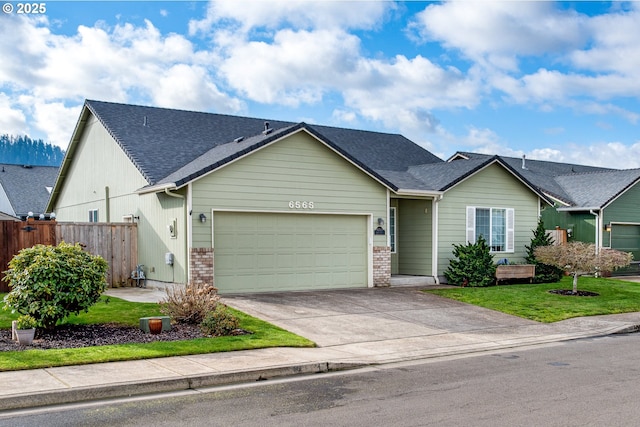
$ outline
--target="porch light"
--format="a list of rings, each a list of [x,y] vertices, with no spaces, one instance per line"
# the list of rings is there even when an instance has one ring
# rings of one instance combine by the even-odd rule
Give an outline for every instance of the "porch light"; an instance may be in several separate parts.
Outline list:
[[[609,223],[610,224],[605,224],[604,227],[604,231],[609,232],[611,232],[611,224]]]
[[[200,221],[203,223],[205,223],[207,219],[205,214],[203,213],[202,212],[199,216]]]
[[[378,218],[377,221],[378,226],[382,227],[384,224],[384,219],[382,218]]]

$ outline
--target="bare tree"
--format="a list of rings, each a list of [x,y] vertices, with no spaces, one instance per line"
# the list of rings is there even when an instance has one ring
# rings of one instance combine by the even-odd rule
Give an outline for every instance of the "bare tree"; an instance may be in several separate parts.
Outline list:
[[[611,272],[618,268],[628,266],[633,258],[632,253],[629,253],[607,248],[601,248],[598,252],[595,245],[582,242],[571,242],[564,245],[550,246],[542,246],[535,248],[534,253],[537,260],[545,264],[557,266],[573,275],[573,293],[577,295],[577,287],[578,277],[581,275],[600,272]]]

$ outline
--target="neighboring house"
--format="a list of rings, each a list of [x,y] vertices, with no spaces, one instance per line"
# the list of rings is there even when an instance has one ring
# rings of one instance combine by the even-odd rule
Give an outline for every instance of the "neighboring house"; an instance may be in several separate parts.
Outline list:
[[[480,234],[488,235],[495,257],[523,261],[542,206],[550,201],[500,157],[447,163],[400,135],[314,125],[94,101],[86,101],[75,129],[48,206],[61,221],[138,222],[138,257],[150,280],[181,283],[213,281],[221,293],[387,286],[392,274],[427,276],[432,281],[441,280],[452,256],[453,244],[464,244]]]
[[[16,217],[5,213],[0,211],[0,221],[19,221],[19,218]]]
[[[37,219],[43,214],[48,220],[50,213],[46,209],[47,203],[58,173],[58,167],[0,164],[0,211],[15,217],[25,220],[30,213]]]
[[[640,260],[640,169],[621,170],[535,160],[501,157],[503,161],[507,163],[521,176],[533,185],[549,199],[553,201],[553,205],[543,210],[541,217],[547,229],[561,228],[566,230],[572,239],[595,244],[599,247],[608,247],[634,253],[634,260]],[[476,161],[492,157],[487,155],[471,153],[457,153],[448,161],[467,160]]]

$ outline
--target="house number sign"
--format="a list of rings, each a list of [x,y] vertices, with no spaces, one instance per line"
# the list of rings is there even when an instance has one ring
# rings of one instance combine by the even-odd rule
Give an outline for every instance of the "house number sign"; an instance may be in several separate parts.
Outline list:
[[[314,209],[314,202],[312,201],[289,201],[288,205],[290,209]]]

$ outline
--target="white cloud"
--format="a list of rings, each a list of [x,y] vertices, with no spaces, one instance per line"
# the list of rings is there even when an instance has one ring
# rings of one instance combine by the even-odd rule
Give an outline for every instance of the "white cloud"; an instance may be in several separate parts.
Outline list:
[[[346,105],[358,111],[360,115],[370,120],[380,121],[390,128],[398,128],[407,133],[414,133],[418,130],[425,132],[438,132],[439,122],[431,111],[439,109],[473,108],[478,101],[479,87],[475,82],[467,78],[455,68],[443,68],[421,56],[411,59],[399,55],[392,61],[361,59],[357,72],[342,79],[347,82],[342,89]]]
[[[43,133],[47,135],[46,141],[66,149],[81,111],[81,106],[66,107],[62,102],[54,102],[48,103],[42,102],[37,99],[32,99],[29,103],[33,109],[33,127],[36,134]]]
[[[189,24],[189,33],[193,35],[201,32],[208,33],[216,26],[216,32],[221,25],[225,25],[233,29],[236,36],[240,37],[244,34],[260,29],[265,30],[274,30],[282,26],[289,26],[295,29],[312,29],[317,28],[330,29],[370,29],[376,27],[387,12],[395,8],[394,2],[364,1],[347,1],[285,0],[255,1],[244,7],[240,7],[237,0],[214,0],[209,2],[206,17],[200,20],[192,20]]]
[[[153,99],[153,104],[158,106],[194,110],[207,110],[212,105],[216,105],[221,110],[228,112],[240,112],[244,107],[243,103],[236,99],[230,98],[219,90],[213,82],[205,69],[198,66],[191,66],[184,64],[177,64],[169,69],[157,79],[155,86],[150,89]]]
[[[95,99],[128,103],[132,97],[138,102],[153,102],[168,107],[234,112],[240,111],[244,106],[239,100],[224,93],[216,84],[210,70],[215,70],[216,56],[204,51],[196,51],[192,43],[183,36],[173,33],[164,35],[148,20],[140,27],[127,23],[110,27],[100,21],[91,27],[80,25],[72,36],[53,34],[50,29],[51,23],[44,17],[0,19],[0,54],[4,65],[0,69],[0,88],[4,87],[14,100],[22,98],[22,111],[33,115],[30,129],[46,129],[52,142],[63,147],[67,144],[83,99]],[[64,118],[72,112],[72,120]],[[15,128],[16,116],[6,115],[13,118]]]
[[[417,16],[411,27],[422,36],[424,41],[438,41],[450,48],[458,49],[468,58],[474,60],[485,59],[496,65],[512,67],[511,57],[557,53],[582,45],[587,40],[586,17],[571,11],[560,11],[553,2],[527,2],[515,1],[495,2],[491,1],[459,2],[456,1],[430,5]]]
[[[232,87],[250,99],[262,103],[276,103],[295,107],[302,103],[312,104],[320,101],[325,91],[330,90],[346,75],[353,73],[356,64],[353,59],[358,57],[359,38],[340,31],[319,30],[314,32],[283,30],[276,34],[272,44],[258,41],[243,43],[237,42],[226,49],[227,56],[220,68],[221,73]]]
[[[5,134],[17,135],[28,134],[28,128],[25,115],[18,106],[14,105],[9,97],[5,93],[0,93],[0,133]]]

